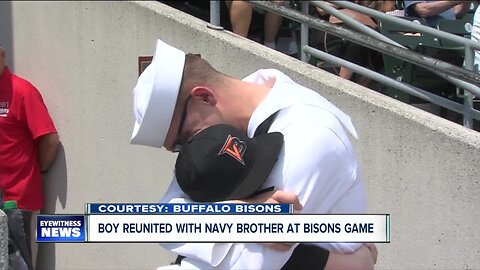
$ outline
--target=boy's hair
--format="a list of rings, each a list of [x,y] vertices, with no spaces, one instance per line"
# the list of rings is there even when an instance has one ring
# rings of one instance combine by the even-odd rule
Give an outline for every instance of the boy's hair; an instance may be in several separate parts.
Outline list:
[[[221,84],[226,75],[223,74],[215,69],[205,60],[198,54],[190,54],[186,54],[185,62],[180,89],[177,99],[176,108],[179,106],[183,106],[183,100],[185,100],[189,93],[191,89],[199,85],[210,86]]]

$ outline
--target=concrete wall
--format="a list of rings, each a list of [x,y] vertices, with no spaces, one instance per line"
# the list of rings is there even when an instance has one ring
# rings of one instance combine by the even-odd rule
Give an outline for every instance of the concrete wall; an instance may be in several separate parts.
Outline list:
[[[480,201],[480,135],[474,132],[366,89],[229,33],[207,29],[205,23],[156,2],[0,2],[0,41],[9,51],[9,62],[17,74],[26,77],[40,89],[59,130],[64,146],[52,170],[45,178],[47,202],[45,213],[82,213],[84,202],[153,202],[161,197],[171,179],[174,156],[163,150],[128,145],[133,123],[131,91],[137,80],[137,56],[152,54],[155,40],[159,38],[186,51],[200,53],[217,68],[239,78],[259,68],[273,67],[281,70],[303,84],[317,91],[352,116],[361,138],[354,143],[364,171],[371,213],[391,213],[391,244],[379,244],[378,269],[480,269],[480,237],[478,208]],[[166,264],[173,257],[155,244],[42,244],[39,248],[39,269],[149,269]]]

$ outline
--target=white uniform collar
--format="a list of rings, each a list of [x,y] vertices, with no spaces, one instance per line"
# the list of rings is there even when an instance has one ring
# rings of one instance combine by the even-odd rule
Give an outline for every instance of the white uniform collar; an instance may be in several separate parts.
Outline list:
[[[282,109],[298,104],[306,104],[316,106],[332,113],[339,121],[350,133],[353,137],[358,138],[357,133],[351,121],[351,118],[327,100],[317,93],[312,90],[295,83],[293,80],[283,73],[274,69],[261,69],[249,75],[242,80],[245,81],[260,84],[264,84],[272,78],[276,78],[275,83],[264,100],[260,103],[251,116],[248,126],[247,135],[252,138],[256,129],[267,117]]]

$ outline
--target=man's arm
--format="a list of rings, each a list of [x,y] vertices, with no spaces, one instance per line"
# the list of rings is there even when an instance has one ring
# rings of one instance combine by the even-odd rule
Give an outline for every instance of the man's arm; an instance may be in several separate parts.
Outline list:
[[[322,269],[329,270],[341,270],[345,269],[354,270],[373,270],[377,260],[378,252],[375,244],[365,244],[353,253],[346,254],[331,252],[327,255],[328,258],[325,267]],[[293,204],[294,209],[297,211],[303,208],[295,194],[282,191],[271,191],[247,200],[235,201],[235,203],[288,203]],[[287,251],[295,244],[289,243],[274,243],[272,244],[264,244],[268,247],[281,251]],[[298,259],[302,260],[313,259],[311,258],[304,258],[300,255]],[[318,251],[312,251],[315,257],[319,255]],[[309,256],[308,251],[305,256]],[[313,247],[317,249],[321,247]],[[326,262],[318,262],[320,264]],[[308,267],[304,267],[306,270]]]
[[[370,269],[373,270],[375,262],[373,255],[367,246],[363,246],[355,252],[350,254],[330,253],[327,263],[324,269],[327,270],[342,270],[346,269],[353,270],[366,270]]]
[[[46,171],[52,163],[56,155],[60,143],[58,134],[52,119],[40,93],[33,85],[27,82],[24,86],[30,88],[25,95],[23,101],[23,106],[24,112],[23,117],[31,133],[37,148],[37,156],[41,171]]]
[[[38,158],[40,166],[40,169],[42,172],[48,170],[54,159],[58,150],[60,143],[59,137],[58,133],[50,133],[41,136],[37,138],[38,150]]]
[[[464,15],[468,12],[470,7],[471,1],[465,1],[461,4],[457,4],[459,5],[454,6],[454,12],[457,19],[459,19],[463,18]]]
[[[293,245],[286,246],[283,250],[278,250],[271,249],[268,245],[251,243],[247,244],[217,243],[194,243],[180,244],[177,243],[173,244],[162,244],[165,248],[190,259],[196,260],[208,265],[212,268],[225,269],[279,269],[284,266],[284,261],[289,258],[293,250]],[[373,270],[372,256],[376,258],[376,253],[365,252],[367,249],[361,248],[355,252],[348,254],[330,253],[325,269],[332,270],[338,269],[367,270]],[[247,200],[232,201],[235,203],[290,203],[294,205],[294,209],[301,210],[301,206],[296,195],[290,192],[278,191],[272,191]],[[183,203],[187,203],[192,202],[181,191],[174,179],[162,202]]]
[[[463,4],[465,2],[463,1],[451,1],[445,0],[447,1],[440,1],[424,2],[413,4],[412,7],[415,12],[419,16],[423,18],[426,18],[438,15],[439,14],[454,7],[459,4]]]

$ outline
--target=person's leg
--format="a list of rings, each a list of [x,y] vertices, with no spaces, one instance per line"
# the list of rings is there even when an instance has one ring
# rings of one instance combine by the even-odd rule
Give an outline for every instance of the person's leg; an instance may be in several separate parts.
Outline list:
[[[32,215],[30,221],[31,226],[30,231],[30,236],[33,236],[34,238],[35,239],[30,238],[31,248],[32,264],[34,269],[36,268],[36,264],[38,251],[38,243],[36,243],[35,234],[36,236],[36,218],[39,213],[39,211],[35,211],[37,212],[32,212]]]
[[[25,236],[27,245],[28,252],[28,256],[29,256],[26,260],[27,264],[29,265],[30,269],[33,269],[32,250],[31,232],[32,226],[32,213],[33,212],[29,211],[22,210],[23,221],[24,225]]]
[[[369,53],[368,48],[366,48],[360,45],[353,42],[348,42],[346,49],[345,54],[343,58],[348,61],[364,67],[368,67],[369,59]],[[342,67],[339,72],[339,76],[345,79],[351,80],[353,75],[353,71],[348,69],[344,67]]]
[[[9,236],[14,243],[12,246],[16,247],[20,252],[22,257],[30,270],[33,269],[30,249],[31,251],[30,243],[29,238],[30,240],[30,224],[25,224],[25,221],[28,220],[28,216],[31,218],[31,211],[28,215],[28,211],[24,216],[23,211],[16,209],[6,209],[5,212],[8,218]],[[27,234],[26,228],[29,230]],[[26,216],[26,218],[23,217]]]
[[[353,72],[351,70],[344,67],[341,67],[339,72],[339,76],[345,79],[350,80],[352,78]]]
[[[233,32],[241,36],[246,37],[248,36],[250,25],[252,18],[253,9],[252,5],[248,2],[244,1],[226,1],[227,6],[229,10],[230,16],[230,20],[232,27]]]
[[[283,17],[275,13],[271,12],[267,12],[265,16],[264,27],[264,44],[269,47],[271,48],[275,48],[275,42],[282,23]],[[285,5],[285,1],[274,1],[274,3],[281,5]]]

